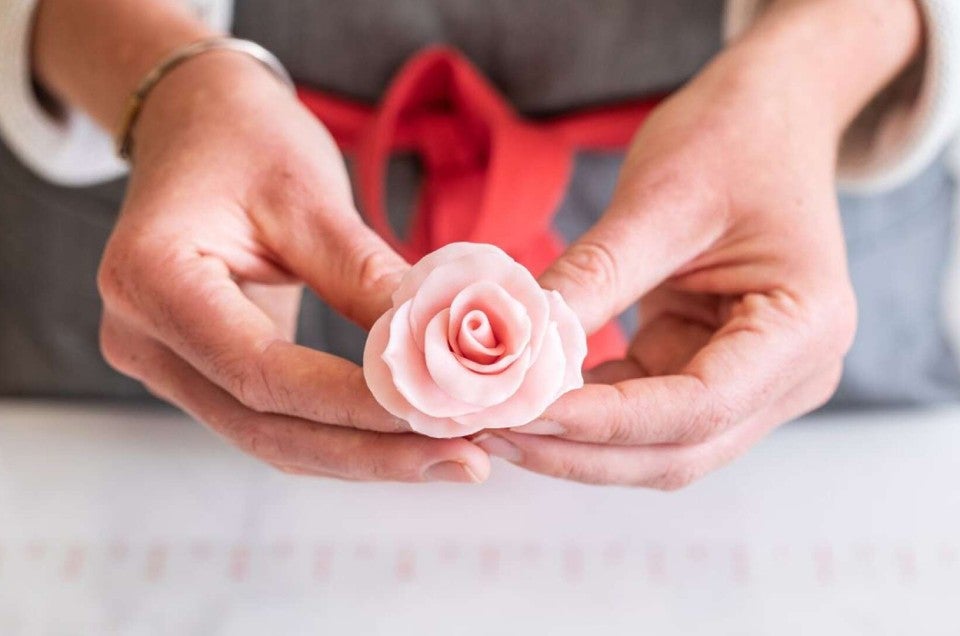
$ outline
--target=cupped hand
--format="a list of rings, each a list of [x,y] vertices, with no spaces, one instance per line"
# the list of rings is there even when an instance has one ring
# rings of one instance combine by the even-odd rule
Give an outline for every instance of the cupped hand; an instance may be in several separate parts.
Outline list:
[[[544,287],[559,289],[591,332],[639,299],[640,325],[624,359],[606,362],[590,372],[587,385],[560,398],[539,420],[508,433],[490,432],[477,440],[482,447],[534,471],[585,482],[627,484],[674,490],[741,454],[774,427],[824,403],[835,390],[855,329],[855,302],[848,274],[834,185],[835,156],[841,127],[822,98],[804,93],[772,74],[745,74],[743,64],[721,60],[659,107],[639,132],[625,162],[612,202],[601,221],[578,241],[541,277]]]
[[[303,282],[335,308],[367,329],[390,305],[389,295],[408,265],[364,225],[356,212],[342,159],[326,130],[268,72],[240,54],[216,51],[196,58],[168,74],[148,97],[134,133],[133,168],[122,212],[103,256],[98,281],[104,305],[100,345],[112,366],[142,382],[155,394],[179,406],[247,452],[286,471],[354,479],[483,481],[490,470],[486,453],[465,440],[433,440],[410,433],[404,423],[383,410],[368,391],[360,368],[349,361],[292,343]]]

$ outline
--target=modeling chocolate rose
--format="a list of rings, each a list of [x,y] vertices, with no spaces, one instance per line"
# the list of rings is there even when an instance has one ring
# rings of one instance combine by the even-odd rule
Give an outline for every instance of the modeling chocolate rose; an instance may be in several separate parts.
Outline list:
[[[366,342],[363,365],[366,381],[376,399],[391,413],[407,421],[415,431],[434,437],[453,437],[471,434],[485,428],[502,428],[522,425],[539,416],[559,395],[583,385],[581,366],[586,354],[586,337],[580,322],[558,292],[542,289],[528,270],[493,245],[454,242],[426,256],[410,269],[393,295],[393,307],[375,323]]]

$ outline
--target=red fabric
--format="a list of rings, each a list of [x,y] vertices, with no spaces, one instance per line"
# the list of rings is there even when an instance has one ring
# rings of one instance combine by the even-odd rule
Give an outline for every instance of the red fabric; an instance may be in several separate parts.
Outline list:
[[[374,108],[302,87],[297,90],[301,101],[323,122],[344,152],[352,154],[355,164],[360,207],[369,224],[411,263],[449,242],[468,241],[496,244],[537,276],[564,251],[564,240],[552,229],[552,219],[565,194],[577,149],[615,150],[625,147],[658,99],[574,113],[543,121],[524,120],[467,59],[451,48],[434,47],[415,55],[399,70],[378,107]],[[425,179],[407,240],[400,240],[390,225],[383,200],[388,157],[397,150],[418,152],[425,168]],[[587,366],[623,355],[627,343],[615,320],[590,336]]]

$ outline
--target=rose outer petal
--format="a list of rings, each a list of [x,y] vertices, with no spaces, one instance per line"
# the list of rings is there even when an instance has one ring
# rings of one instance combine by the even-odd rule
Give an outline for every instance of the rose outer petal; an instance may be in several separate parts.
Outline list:
[[[425,278],[421,287],[411,300],[410,323],[413,336],[419,348],[423,349],[423,334],[429,321],[443,309],[449,307],[460,291],[477,282],[478,272],[482,272],[482,280],[497,284],[510,296],[525,308],[531,324],[530,348],[532,356],[537,356],[549,316],[549,304],[542,289],[529,271],[498,249],[497,256],[487,253],[467,255],[437,267]]]
[[[482,374],[467,369],[450,349],[447,343],[447,329],[451,310],[445,309],[439,313],[430,321],[425,334],[425,356],[426,366],[432,378],[443,391],[454,399],[483,407],[488,407],[502,403],[513,395],[523,383],[530,361],[530,352],[526,348],[514,363],[498,374]]]
[[[485,244],[453,243],[427,256],[409,270],[394,295],[395,306],[406,304],[435,270],[456,264],[466,276],[467,282],[452,286],[453,291],[477,280],[469,275],[480,270],[494,282],[500,282],[509,294],[531,309],[531,337],[529,349],[535,358],[517,392],[501,404],[454,417],[435,417],[424,412],[412,403],[398,388],[397,380],[403,385],[409,385],[413,378],[419,381],[426,375],[432,380],[420,347],[408,347],[415,334],[408,330],[398,329],[406,338],[393,343],[394,361],[399,372],[396,379],[385,357],[392,330],[406,323],[413,325],[410,315],[412,307],[406,307],[407,320],[397,321],[397,310],[391,310],[377,321],[370,333],[364,353],[364,375],[372,393],[385,409],[410,423],[413,430],[434,437],[443,438],[469,435],[485,428],[516,426],[535,418],[559,395],[582,385],[582,362],[586,353],[586,337],[576,317],[558,293],[541,290],[529,273],[498,248]],[[422,388],[427,397],[438,398],[449,408],[454,400],[429,380]],[[408,369],[398,352],[405,352],[413,363]],[[539,303],[530,297],[534,287],[543,301]],[[499,262],[496,268],[490,268],[491,259]],[[526,277],[510,270],[519,269]],[[454,276],[453,283],[464,279]],[[563,367],[562,377],[556,370]]]
[[[583,386],[582,366],[587,353],[587,342],[585,332],[578,318],[557,290],[544,290],[550,304],[550,319],[556,323],[566,359],[566,366],[562,385],[558,395]]]
[[[423,413],[411,405],[395,388],[391,372],[382,357],[389,338],[390,324],[395,312],[392,308],[380,317],[374,324],[366,341],[363,358],[363,372],[366,383],[377,402],[393,415],[408,422],[414,431],[437,438],[446,438],[467,435],[475,432],[448,418],[435,418]]]
[[[411,405],[424,413],[433,417],[441,418],[477,412],[483,407],[458,400],[441,389],[434,380],[427,368],[423,352],[417,348],[409,331],[409,314],[411,310],[411,301],[399,306],[390,322],[390,330],[387,344],[382,357],[391,372],[394,386]]]
[[[436,268],[450,261],[466,255],[477,254],[489,254],[497,256],[507,256],[500,248],[490,244],[463,242],[455,242],[442,247],[422,258],[406,272],[392,296],[393,307],[398,307],[413,297],[427,276]]]
[[[511,398],[502,403],[472,414],[452,418],[469,429],[498,428],[508,428],[525,424],[536,418],[557,398],[565,376],[561,371],[566,368],[563,346],[556,323],[550,322],[546,328],[539,356],[530,366],[521,385]]]

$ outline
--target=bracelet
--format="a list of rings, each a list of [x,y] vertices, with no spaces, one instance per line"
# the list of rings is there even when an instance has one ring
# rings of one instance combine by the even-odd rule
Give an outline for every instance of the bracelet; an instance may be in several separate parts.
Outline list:
[[[265,48],[251,41],[227,37],[214,37],[197,41],[177,49],[147,73],[129,99],[118,129],[115,146],[117,154],[123,159],[130,161],[132,146],[132,130],[139,116],[146,98],[155,86],[172,70],[181,64],[201,54],[216,50],[229,50],[239,52],[250,56],[275,75],[281,82],[294,89],[293,81],[279,60]]]

